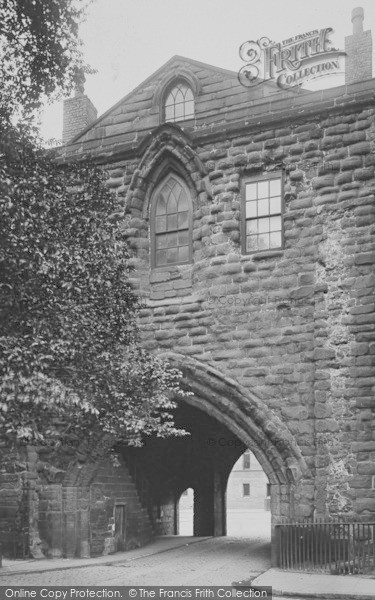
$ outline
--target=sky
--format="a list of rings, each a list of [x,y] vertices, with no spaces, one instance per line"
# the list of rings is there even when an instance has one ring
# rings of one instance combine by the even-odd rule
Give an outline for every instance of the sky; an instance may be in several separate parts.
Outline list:
[[[98,110],[98,116],[107,110],[175,55],[180,55],[216,66],[237,71],[244,65],[239,56],[239,47],[244,42],[266,36],[276,42],[316,29],[332,27],[334,31],[331,37],[333,45],[340,50],[344,50],[344,38],[352,33],[351,13],[354,7],[363,6],[365,15],[364,30],[372,29],[375,37],[375,4],[374,0],[259,0],[95,0],[88,10],[87,18],[80,28],[86,62],[97,70],[96,74],[87,76],[85,91]],[[41,133],[45,140],[62,139],[62,102],[46,107],[42,120]],[[337,76],[331,76],[331,84],[340,85],[343,81]]]

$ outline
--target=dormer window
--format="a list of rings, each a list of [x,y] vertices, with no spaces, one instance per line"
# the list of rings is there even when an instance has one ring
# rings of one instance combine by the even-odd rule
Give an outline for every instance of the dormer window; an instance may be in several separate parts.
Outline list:
[[[172,87],[168,93],[167,93],[164,107],[165,111],[165,122],[174,122],[186,120],[194,117],[194,96],[192,90],[185,82],[181,81]]]

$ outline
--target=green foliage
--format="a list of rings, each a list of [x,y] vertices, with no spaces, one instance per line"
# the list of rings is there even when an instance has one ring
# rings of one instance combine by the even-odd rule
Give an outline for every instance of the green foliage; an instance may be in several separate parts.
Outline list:
[[[141,349],[136,324],[138,301],[129,284],[128,254],[123,231],[116,217],[116,197],[106,188],[102,172],[89,161],[60,166],[56,157],[39,148],[32,118],[46,96],[61,91],[68,93],[73,86],[82,84],[85,69],[80,48],[78,26],[88,2],[84,0],[0,0],[0,47],[2,54],[0,69],[0,436],[2,440],[43,444],[56,448],[84,441],[89,451],[104,436],[135,445],[140,444],[143,436],[153,434],[161,436],[182,434],[174,428],[171,410],[175,407],[170,398],[179,394],[179,372],[169,368],[157,358]]]
[[[0,76],[0,107],[3,117],[6,112],[11,115],[20,110],[27,114],[40,106],[42,96],[49,96],[62,89],[68,91],[73,84],[83,82],[85,67],[82,56],[78,28],[88,2],[82,0],[0,0],[0,47],[1,51]]]
[[[106,188],[101,170],[88,162],[58,166],[54,158],[35,148],[28,133],[13,130],[9,134],[1,165],[0,214],[0,432],[10,439],[44,442],[63,438],[73,433],[96,439],[99,431],[131,444],[140,444],[143,435],[154,433],[161,436],[176,434],[171,414],[174,404],[169,398],[179,392],[179,373],[140,348],[136,323],[138,301],[129,284],[128,252],[122,227],[117,220],[117,198]]]

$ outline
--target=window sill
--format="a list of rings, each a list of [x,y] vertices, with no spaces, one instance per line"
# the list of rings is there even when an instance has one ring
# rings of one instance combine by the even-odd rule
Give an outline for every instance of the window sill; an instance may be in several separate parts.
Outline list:
[[[283,249],[279,249],[277,250],[273,250],[259,251],[255,253],[248,253],[244,256],[249,257],[250,257],[254,260],[260,260],[268,258],[274,258],[281,257],[285,254]]]
[[[150,267],[152,271],[165,272],[175,271],[179,269],[181,267],[185,267],[193,264],[193,260],[185,262],[167,265],[153,266]]]

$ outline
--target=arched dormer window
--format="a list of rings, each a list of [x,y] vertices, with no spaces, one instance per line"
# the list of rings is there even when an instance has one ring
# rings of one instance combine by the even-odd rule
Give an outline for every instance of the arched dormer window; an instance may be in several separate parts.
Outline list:
[[[192,253],[192,238],[191,234],[192,224],[192,203],[188,188],[177,176],[170,174],[156,190],[153,196],[151,204],[152,267],[159,267],[187,263],[191,261]]]
[[[194,96],[191,87],[184,81],[180,81],[171,87],[165,96],[164,113],[165,122],[175,122],[189,119],[194,117]]]

